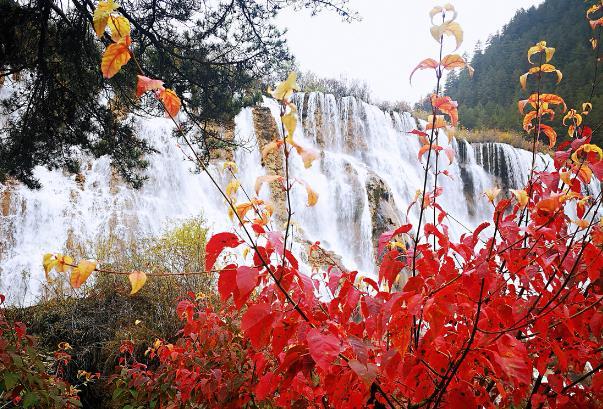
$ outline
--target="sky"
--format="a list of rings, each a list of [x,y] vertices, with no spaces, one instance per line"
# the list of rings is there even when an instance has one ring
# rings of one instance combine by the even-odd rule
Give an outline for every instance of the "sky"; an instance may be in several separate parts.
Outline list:
[[[277,25],[288,30],[286,35],[289,45],[302,71],[312,71],[321,76],[337,78],[341,75],[367,82],[372,90],[375,100],[403,100],[414,103],[433,89],[435,84],[435,76],[432,71],[418,71],[413,77],[413,84],[409,84],[409,74],[420,61],[428,57],[437,58],[438,45],[430,34],[430,22],[428,14],[433,6],[442,5],[447,1],[423,0],[350,0],[350,6],[360,14],[362,21],[345,22],[333,12],[325,12],[313,17],[308,11],[285,10],[278,16]],[[518,9],[540,4],[544,0],[454,0],[453,4],[458,12],[457,20],[464,29],[464,41],[457,53],[472,52],[478,40],[485,42],[489,35],[497,32],[512,18]],[[447,37],[444,52],[450,52],[454,49],[452,37]]]

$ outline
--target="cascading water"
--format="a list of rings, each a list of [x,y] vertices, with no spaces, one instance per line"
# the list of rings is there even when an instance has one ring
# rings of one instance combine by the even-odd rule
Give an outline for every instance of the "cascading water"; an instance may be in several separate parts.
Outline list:
[[[92,242],[109,234],[125,237],[139,237],[158,233],[171,221],[202,214],[213,232],[232,229],[224,201],[206,175],[193,173],[193,164],[187,161],[171,136],[170,120],[157,118],[138,120],[139,131],[162,153],[149,157],[148,179],[141,190],[133,190],[121,183],[112,171],[108,158],[89,160],[78,177],[39,168],[35,172],[42,185],[41,190],[31,190],[17,184],[0,186],[0,292],[6,294],[12,303],[32,303],[40,292],[44,276],[41,265],[42,253],[61,252],[78,242]],[[422,187],[424,168],[417,158],[420,145],[416,136],[406,133],[417,126],[410,114],[387,113],[374,106],[351,97],[339,98],[319,93],[300,93],[293,96],[301,117],[294,137],[300,145],[320,151],[320,158],[307,170],[297,155],[291,155],[291,175],[310,184],[319,195],[318,205],[307,208],[305,190],[297,182],[291,194],[293,217],[300,235],[309,241],[321,241],[322,246],[339,255],[346,267],[373,273],[375,239],[385,230],[406,221],[408,207]],[[437,182],[446,192],[437,200],[457,221],[448,220],[451,237],[457,237],[491,216],[491,208],[481,193],[495,184],[518,189],[525,181],[531,165],[531,154],[502,144],[470,144],[464,141],[451,141],[441,134],[439,144],[454,149],[457,158],[449,165],[446,155],[440,154],[438,168],[447,170],[449,176],[440,175]],[[235,118],[235,138],[247,144],[247,149],[238,149],[234,155],[242,185],[251,193],[256,178],[264,174],[252,108],[246,108]],[[229,181],[217,160],[209,167],[223,187]],[[263,102],[280,128],[279,108],[275,101],[267,99]],[[418,222],[418,207],[414,206],[408,214],[409,222]],[[428,186],[434,186],[434,173],[428,170]],[[551,158],[540,156],[541,166],[549,164]],[[427,212],[423,222],[432,222],[434,214]],[[268,187],[259,194],[266,200],[270,197]],[[239,191],[239,201],[246,200]]]

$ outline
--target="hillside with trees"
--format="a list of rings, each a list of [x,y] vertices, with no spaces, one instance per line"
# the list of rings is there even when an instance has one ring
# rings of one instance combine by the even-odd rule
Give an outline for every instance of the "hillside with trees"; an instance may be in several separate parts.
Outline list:
[[[445,87],[446,93],[459,102],[459,111],[462,126],[469,128],[498,128],[508,130],[521,130],[521,116],[517,108],[517,101],[524,99],[532,92],[537,91],[536,75],[528,79],[526,92],[522,90],[518,81],[519,77],[529,69],[529,62],[523,57],[527,48],[540,41],[546,40],[547,45],[556,49],[555,55],[556,67],[566,74],[560,83],[556,84],[556,77],[552,75],[543,77],[543,86],[564,97],[568,107],[579,109],[582,103],[589,100],[597,107],[603,102],[602,87],[600,79],[593,89],[594,67],[595,63],[590,39],[593,35],[591,28],[583,16],[583,0],[547,0],[539,6],[520,10],[502,30],[488,39],[482,49],[481,43],[477,45],[470,62],[475,69],[474,77],[470,78],[466,71],[451,73],[446,80]],[[593,129],[600,127],[603,120],[603,110],[594,109],[587,122]]]

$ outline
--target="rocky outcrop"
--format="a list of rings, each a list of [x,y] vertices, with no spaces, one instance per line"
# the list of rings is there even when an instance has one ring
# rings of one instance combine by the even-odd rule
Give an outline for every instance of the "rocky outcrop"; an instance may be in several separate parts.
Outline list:
[[[396,208],[391,190],[385,181],[376,174],[370,171],[366,184],[367,194],[372,223],[372,234],[373,246],[375,250],[374,254],[377,254],[378,239],[383,232],[391,230],[400,226],[401,220]]]
[[[280,134],[273,116],[269,108],[263,107],[256,107],[253,111],[253,121],[260,152],[263,150],[266,145],[278,138],[280,138]],[[275,211],[274,216],[279,226],[287,220],[286,203],[286,193],[280,182],[273,182],[270,184],[271,194],[271,199],[274,205]],[[262,160],[262,165],[266,170],[266,175],[277,175],[284,176],[284,155],[282,149],[276,149],[267,154]]]

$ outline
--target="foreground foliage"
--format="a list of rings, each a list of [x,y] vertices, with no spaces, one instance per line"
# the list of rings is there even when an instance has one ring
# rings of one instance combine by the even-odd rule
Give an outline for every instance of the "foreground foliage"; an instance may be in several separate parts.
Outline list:
[[[443,71],[462,67],[473,73],[473,69],[457,51],[464,36],[453,5],[433,8],[431,34],[440,46],[439,57],[423,59],[411,74],[425,70],[436,75],[436,92],[430,97],[431,113],[424,129],[409,132],[422,142],[417,159],[424,164],[423,188],[408,208],[417,207],[418,223],[407,223],[380,236],[378,250],[381,261],[375,279],[347,270],[328,257],[330,267],[306,273],[292,252],[290,191],[297,184],[306,190],[308,207],[317,204],[318,196],[306,182],[289,176],[289,156],[298,153],[308,168],[319,155],[294,141],[298,108],[289,100],[298,87],[294,72],[269,93],[281,106],[281,130],[263,150],[262,155],[283,154],[284,175],[264,175],[256,181],[256,195],[265,183],[286,192],[286,216],[284,232],[274,226],[272,206],[256,198],[237,204],[234,193],[244,188],[236,177],[236,164],[223,164],[233,178],[224,189],[210,174],[192,148],[193,159],[207,173],[223,197],[236,224],[233,230],[212,235],[205,247],[205,274],[216,275],[220,303],[203,294],[189,293],[179,301],[176,311],[183,328],[175,340],[158,339],[148,347],[142,361],[132,340],[121,343],[118,372],[111,377],[114,402],[120,406],[173,408],[196,407],[393,407],[418,408],[457,407],[596,408],[603,405],[603,362],[601,358],[603,281],[603,223],[601,217],[602,193],[595,180],[603,179],[603,150],[591,142],[593,131],[586,123],[594,104],[590,102],[569,110],[563,98],[547,91],[542,75],[564,76],[551,63],[556,50],[542,40],[528,49],[529,71],[518,79],[522,86],[530,74],[537,78],[537,90],[517,103],[532,149],[532,166],[527,185],[504,196],[497,187],[485,192],[494,216],[457,240],[450,239],[448,223],[455,220],[437,201],[444,192],[437,179],[449,175],[439,157],[443,153],[451,164],[455,153],[442,139],[459,123],[457,102],[441,94]],[[43,262],[47,273],[68,274],[73,287],[80,287],[93,272],[100,275],[129,274],[132,295],[145,288],[149,277],[166,275],[151,271],[110,271],[91,260],[76,261],[67,255],[47,254]],[[177,121],[176,98],[156,79],[138,76],[138,89],[158,97],[190,148],[186,133]],[[555,153],[551,167],[536,170],[536,150],[543,140]],[[129,61],[117,57],[118,65],[106,64],[120,38],[105,50],[102,69],[108,77]],[[561,116],[570,141],[559,144],[551,121]],[[454,52],[444,54],[444,38],[454,38]],[[317,242],[308,251],[328,255]],[[603,5],[597,2],[587,13],[599,12]]]

